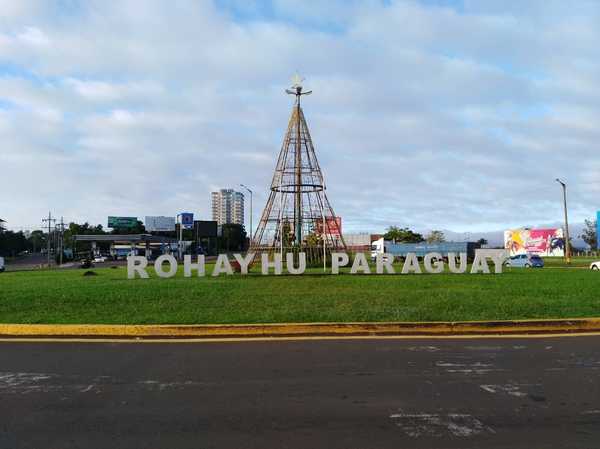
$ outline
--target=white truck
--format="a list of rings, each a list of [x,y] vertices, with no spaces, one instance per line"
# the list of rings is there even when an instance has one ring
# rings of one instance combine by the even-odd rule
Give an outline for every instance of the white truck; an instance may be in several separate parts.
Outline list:
[[[0,272],[6,271],[5,270],[5,261],[3,257],[0,257]]]

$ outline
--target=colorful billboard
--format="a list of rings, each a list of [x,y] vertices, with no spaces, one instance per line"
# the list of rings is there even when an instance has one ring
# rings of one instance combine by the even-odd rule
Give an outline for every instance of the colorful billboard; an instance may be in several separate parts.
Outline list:
[[[542,256],[564,256],[564,249],[565,243],[562,228],[553,228],[551,229],[520,229],[508,230],[504,232],[504,240],[505,248],[509,251],[511,256],[522,254],[536,254]]]
[[[115,229],[130,229],[136,227],[138,221],[137,217],[128,217],[108,216],[108,227]]]
[[[148,232],[166,232],[175,230],[175,217],[163,216],[145,216],[145,227]]]
[[[338,216],[339,217],[325,217],[326,230],[330,235],[335,236],[341,236],[342,230],[342,218]],[[319,235],[323,233],[323,220],[316,220],[315,223],[316,228],[315,231]]]

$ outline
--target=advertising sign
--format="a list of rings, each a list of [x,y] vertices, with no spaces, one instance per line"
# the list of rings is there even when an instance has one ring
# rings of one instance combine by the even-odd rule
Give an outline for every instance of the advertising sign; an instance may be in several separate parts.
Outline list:
[[[192,229],[194,224],[194,217],[193,213],[185,212],[183,212],[179,214],[180,218],[180,223],[184,229]]]
[[[175,230],[175,217],[163,216],[145,216],[145,227],[148,232],[166,232]]]
[[[325,217],[325,224],[326,228],[325,229],[330,235],[335,236],[340,236],[342,232],[342,218],[338,216],[339,217]],[[323,234],[323,220],[316,220],[315,222],[316,226],[315,230],[316,234]]]
[[[128,217],[108,216],[108,227],[115,229],[129,229],[133,228],[137,226],[137,221],[138,221],[137,217]]]
[[[504,232],[504,241],[505,249],[509,250],[511,256],[522,254],[536,254],[540,256],[564,256],[564,251],[565,243],[562,228],[553,228],[551,229],[520,229],[508,230]]]
[[[217,237],[218,226],[216,221],[194,221],[194,227],[195,231],[194,232],[199,238],[210,237]]]

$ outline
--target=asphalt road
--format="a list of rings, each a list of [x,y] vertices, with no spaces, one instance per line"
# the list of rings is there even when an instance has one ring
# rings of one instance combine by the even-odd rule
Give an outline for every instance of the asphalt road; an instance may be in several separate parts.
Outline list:
[[[532,339],[281,341],[225,343],[0,343],[0,448],[280,448],[587,448],[600,447],[600,336]]]

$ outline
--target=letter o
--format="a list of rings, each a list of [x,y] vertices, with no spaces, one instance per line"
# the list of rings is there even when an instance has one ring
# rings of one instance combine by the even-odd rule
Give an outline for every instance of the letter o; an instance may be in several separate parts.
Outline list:
[[[171,255],[165,254],[167,255],[162,255],[157,258],[154,264],[154,268],[157,275],[162,278],[168,278],[172,277],[176,274],[178,266],[176,259]],[[169,267],[168,271],[163,271],[163,265],[162,267],[164,261],[166,261],[169,263]]]

